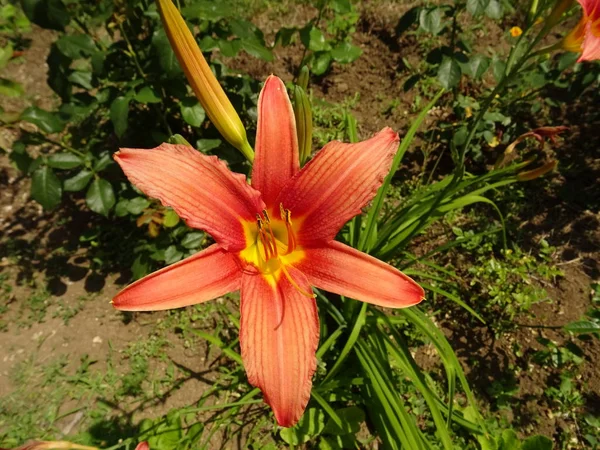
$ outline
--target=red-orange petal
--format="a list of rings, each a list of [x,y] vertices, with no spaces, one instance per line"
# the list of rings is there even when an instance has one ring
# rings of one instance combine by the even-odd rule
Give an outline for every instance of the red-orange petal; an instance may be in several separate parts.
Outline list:
[[[424,290],[413,280],[395,268],[373,257],[341,243],[334,241],[321,248],[304,249],[306,254],[305,259],[294,265],[307,276],[309,282],[318,288],[376,305],[394,308],[400,308],[412,306],[424,300]]]
[[[283,187],[299,170],[299,155],[295,121],[292,107],[284,83],[278,77],[271,75],[267,79],[259,97],[258,106],[258,118],[254,160],[251,185],[261,192],[263,200],[270,207],[278,207],[274,202]]]
[[[151,311],[177,308],[207,301],[239,289],[241,282],[242,271],[236,258],[218,245],[214,244],[208,248],[177,263],[164,268],[149,275],[123,289],[112,301],[114,307],[120,310],[131,311]]]
[[[581,45],[581,55],[577,62],[599,60],[600,58],[600,17],[595,24],[590,22],[591,23],[586,24],[586,33]],[[600,4],[597,8],[600,14]]]
[[[155,149],[122,149],[113,156],[132,183],[150,197],[157,198],[166,206],[171,206],[186,222],[191,227],[206,230],[224,248],[230,251],[237,251],[245,248],[246,242],[241,221],[254,221],[256,213],[265,208],[258,192],[248,185],[243,175],[231,172],[225,163],[214,156],[206,156],[190,147],[183,145],[163,144]]]
[[[292,218],[301,221],[297,237],[299,245],[310,246],[333,240],[343,225],[354,216],[360,213],[362,208],[373,198],[388,172],[399,143],[398,135],[388,127],[370,139],[356,144],[346,144],[336,141],[327,144],[284,188],[276,202],[291,211]]]
[[[243,361],[250,383],[262,390],[265,400],[272,408],[279,426],[289,427],[297,423],[304,411],[308,402],[312,385],[312,377],[316,368],[316,359],[315,355],[319,338],[319,324],[317,308],[314,298],[308,298],[300,294],[283,275],[273,287],[261,274],[243,274],[241,292],[241,317],[240,340]],[[311,288],[303,274],[294,269],[293,277],[303,290],[310,292]]]

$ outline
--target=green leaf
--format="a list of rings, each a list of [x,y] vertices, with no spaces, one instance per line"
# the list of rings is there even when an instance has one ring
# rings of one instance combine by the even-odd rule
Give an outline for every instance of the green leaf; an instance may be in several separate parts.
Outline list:
[[[343,42],[338,45],[331,51],[331,55],[334,60],[342,64],[347,64],[352,62],[359,58],[362,54],[362,50],[358,47],[353,45],[348,42]]]
[[[177,249],[178,248],[174,245],[170,245],[165,251],[165,263],[168,265],[177,262],[183,258],[183,252]]]
[[[511,429],[507,429],[502,432],[500,445],[498,446],[498,450],[520,450],[521,444],[515,431]]]
[[[34,124],[44,133],[56,133],[62,131],[64,128],[64,124],[60,118],[57,115],[37,107],[29,107],[21,114],[20,119]]]
[[[127,199],[120,199],[115,206],[115,215],[118,217],[123,217],[129,214],[128,209],[129,200]]]
[[[352,5],[350,1],[351,0],[334,0],[331,2],[331,6],[334,11],[339,14],[346,14],[351,12],[352,10]]]
[[[208,152],[219,147],[221,145],[222,141],[219,139],[200,139],[196,141],[196,148],[200,151],[204,153]]]
[[[63,31],[70,21],[70,17],[66,8],[61,0],[21,0],[22,7],[28,19],[42,27],[56,30]]]
[[[433,34],[436,35],[442,30],[444,26],[442,22],[443,12],[441,8],[434,8],[432,9],[422,9],[420,13],[419,18],[420,27],[424,30]]]
[[[13,47],[11,43],[9,42],[5,47],[1,48],[0,49],[0,68],[1,68],[5,67],[8,62],[12,57],[13,53]]]
[[[311,24],[300,30],[300,34],[301,40],[304,46],[310,50],[316,52],[329,50],[329,46],[323,33],[317,28]]]
[[[53,168],[62,169],[70,169],[78,166],[82,164],[83,160],[78,156],[74,154],[66,152],[54,154],[48,158],[48,165]]]
[[[201,246],[205,236],[203,232],[190,232],[182,239],[181,244],[184,248],[189,249],[195,249]]]
[[[330,67],[332,59],[330,52],[324,52],[315,55],[315,59],[312,65],[312,71],[315,75],[319,76],[324,74]]]
[[[307,409],[297,425],[291,428],[285,428],[280,431],[281,438],[289,445],[298,445],[303,443],[320,434],[325,426],[325,414],[322,409],[314,407]]]
[[[143,277],[149,273],[151,268],[149,258],[144,254],[142,254],[137,256],[133,263],[131,267],[132,273],[133,278],[137,280]],[[152,422],[149,420],[147,421],[150,422],[150,426],[152,426]]]
[[[183,145],[187,146],[192,147],[192,146],[184,137],[179,134],[174,134],[168,138],[167,142],[171,144],[179,145]]]
[[[150,201],[145,198],[141,197],[137,197],[130,200],[127,205],[127,210],[130,214],[134,215],[138,215],[142,213],[144,209],[145,209],[150,205]]]
[[[201,20],[216,21],[226,18],[232,15],[233,9],[228,1],[224,1],[216,2],[212,0],[201,0],[195,2],[189,6],[182,8],[182,15],[187,18],[196,18]]]
[[[581,320],[579,321],[572,322],[562,327],[567,331],[577,334],[581,334],[590,333],[600,332],[600,325],[596,322],[585,320]]]
[[[121,96],[114,99],[112,103],[110,109],[110,118],[113,124],[114,129],[116,134],[119,138],[123,136],[128,127],[128,122],[129,106],[130,98]]]
[[[160,67],[167,78],[173,78],[181,73],[181,69],[177,60],[176,56],[171,47],[168,39],[163,28],[162,27],[155,31],[152,38],[152,45],[157,56]]]
[[[490,0],[485,10],[485,14],[492,19],[497,19],[497,20],[502,18],[504,14],[504,8],[502,4],[499,0]]]
[[[153,87],[149,86],[144,86],[134,97],[137,102],[145,104],[150,103],[160,103],[161,99],[160,95],[155,91]]]
[[[222,54],[227,57],[235,57],[241,49],[241,39],[226,40],[228,39],[221,39],[217,41],[217,45]]]
[[[490,63],[490,58],[480,54],[472,56],[466,66],[468,67],[468,74],[476,79],[480,79],[489,67]]]
[[[179,223],[180,219],[179,217],[175,211],[171,209],[168,209],[164,215],[163,222],[163,226],[167,228],[171,228],[176,226]]]
[[[467,3],[466,7],[468,12],[475,17],[480,15],[484,13],[490,1],[491,0],[467,0]]]
[[[451,58],[445,57],[439,67],[437,76],[440,83],[444,89],[450,89],[454,87],[459,83],[462,72],[460,66],[457,61]]]
[[[32,178],[31,191],[32,198],[42,205],[45,209],[49,210],[54,208],[61,202],[62,194],[62,189],[61,182],[49,166],[43,166],[34,171]]]
[[[81,86],[87,89],[92,89],[93,87],[91,83],[92,81],[92,73],[84,71],[74,71],[68,76],[68,80],[73,83]]]
[[[337,415],[342,419],[343,427],[339,427],[333,420],[329,420],[322,432],[325,434],[332,434],[337,435],[350,434],[354,434],[359,431],[361,423],[365,421],[365,412],[361,408],[354,406],[336,410]]]
[[[90,56],[97,51],[96,45],[91,37],[85,34],[75,34],[71,35],[67,34],[60,37],[56,42],[57,47],[62,54],[71,59],[77,59]]]
[[[536,435],[528,438],[522,442],[520,450],[553,450],[553,441],[547,437],[542,435]]]
[[[18,97],[23,95],[25,91],[23,87],[20,83],[4,78],[0,78],[0,94],[9,97]]]
[[[245,50],[249,54],[255,57],[269,62],[273,61],[273,56],[272,51],[259,41],[255,39],[242,39],[241,42],[241,49]]]
[[[288,46],[291,44],[293,36],[299,30],[296,28],[292,28],[282,27],[277,32],[275,38],[275,45],[280,45],[284,47]]]
[[[205,111],[200,103],[194,98],[184,98],[180,103],[180,109],[182,116],[186,123],[187,123],[193,127],[200,127],[204,120],[206,116]]]
[[[114,164],[114,160],[112,158],[110,153],[106,151],[101,154],[99,158],[96,162],[94,166],[94,170],[95,172],[99,172],[103,170],[111,164]]]
[[[33,160],[26,150],[26,146],[20,141],[16,141],[13,145],[9,157],[13,164],[19,170],[24,173],[28,173]]]
[[[115,203],[115,197],[112,185],[107,181],[101,178],[96,178],[90,185],[86,194],[86,203],[91,210],[102,215],[107,216]]]
[[[71,178],[69,178],[64,181],[64,191],[74,192],[79,191],[85,188],[93,176],[92,172],[88,170],[83,170]]]

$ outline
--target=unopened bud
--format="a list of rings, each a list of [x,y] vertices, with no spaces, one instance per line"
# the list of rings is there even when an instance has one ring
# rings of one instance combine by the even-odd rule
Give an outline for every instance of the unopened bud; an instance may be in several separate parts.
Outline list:
[[[296,123],[296,127],[298,140],[300,164],[301,166],[306,162],[312,151],[312,112],[309,98],[303,88],[299,86],[295,86],[293,95],[294,97],[294,112]]]
[[[193,90],[203,107],[212,122],[227,141],[242,152],[251,163],[254,157],[254,153],[247,139],[246,132],[241,120],[210,68],[187,25],[179,12],[171,0],[157,0],[159,12],[168,38],[178,60]]]
[[[517,181],[528,181],[533,180],[542,176],[549,172],[553,171],[557,166],[558,162],[555,160],[547,162],[538,168],[527,171],[524,171],[517,174]]]
[[[307,91],[309,79],[309,70],[307,66],[303,66],[300,70],[300,72],[298,76],[297,85],[301,87],[304,91]]]

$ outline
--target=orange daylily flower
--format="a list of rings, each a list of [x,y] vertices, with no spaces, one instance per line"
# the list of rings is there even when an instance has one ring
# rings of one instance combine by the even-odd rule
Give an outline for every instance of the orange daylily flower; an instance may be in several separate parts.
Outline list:
[[[574,52],[582,54],[577,62],[595,60],[600,59],[600,0],[578,0],[584,11],[584,15],[578,24],[564,40],[563,45],[565,49]]]
[[[398,135],[387,127],[369,140],[354,144],[332,141],[301,169],[293,111],[283,81],[270,75],[259,97],[255,161],[250,186],[242,174],[234,174],[216,156],[207,156],[187,146],[164,144],[154,149],[122,149],[114,156],[130,181],[148,195],[173,208],[190,227],[204,229],[217,243],[187,259],[151,274],[127,287],[113,299],[116,309],[132,311],[162,310],[200,303],[237,290],[241,291],[241,318],[240,341],[242,356],[250,384],[260,387],[280,426],[290,427],[299,420],[309,400],[319,338],[319,319],[312,286],[379,306],[399,308],[415,305],[424,298],[424,291],[417,283],[390,265],[334,240],[343,225],[371,200],[389,170],[399,143]]]

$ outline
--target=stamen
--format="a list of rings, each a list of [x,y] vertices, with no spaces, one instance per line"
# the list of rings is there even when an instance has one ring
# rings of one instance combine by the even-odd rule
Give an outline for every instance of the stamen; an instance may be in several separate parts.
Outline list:
[[[280,203],[280,210],[281,218],[285,221],[288,239],[288,247],[286,253],[286,255],[294,251],[296,247],[295,235],[293,231],[291,217],[291,211],[284,208],[282,203]]]
[[[302,295],[309,298],[316,298],[316,294],[312,293],[309,293],[303,290],[293,279],[287,270],[285,266],[286,265],[282,263],[280,267],[282,271],[292,286]]]
[[[265,255],[265,260],[268,261],[271,257],[270,251],[270,247],[271,246],[267,247],[267,242],[266,242],[268,239],[265,232],[263,228],[263,222],[259,215],[257,215],[257,222],[259,233],[259,238],[263,246],[263,248]]]

